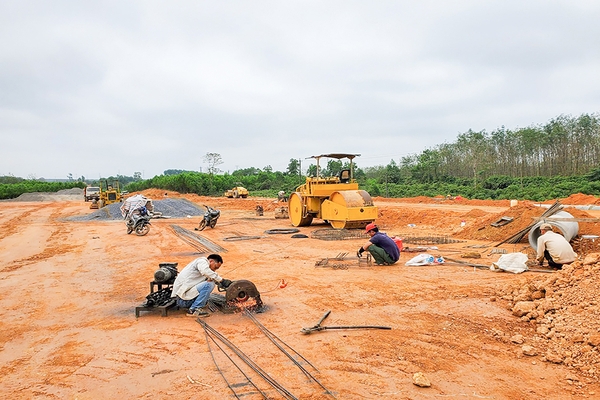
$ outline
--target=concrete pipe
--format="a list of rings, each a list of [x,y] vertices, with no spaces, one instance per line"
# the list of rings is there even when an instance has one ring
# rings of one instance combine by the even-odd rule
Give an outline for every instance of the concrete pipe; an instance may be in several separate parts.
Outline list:
[[[559,230],[565,238],[569,242],[578,235],[579,224],[575,221],[557,220],[553,220],[553,218],[558,218],[562,219],[569,218],[574,218],[571,214],[565,211],[560,211],[551,216],[538,222],[531,228],[528,238],[530,245],[533,249],[537,251],[537,241],[541,234],[540,227],[543,223],[547,223],[553,226],[554,231]]]

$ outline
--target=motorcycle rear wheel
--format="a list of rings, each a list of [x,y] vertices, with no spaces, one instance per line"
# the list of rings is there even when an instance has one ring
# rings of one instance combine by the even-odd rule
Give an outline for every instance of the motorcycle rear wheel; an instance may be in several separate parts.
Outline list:
[[[199,231],[201,231],[205,229],[207,224],[206,225],[206,221],[204,218],[200,223],[198,228],[196,229]]]
[[[216,226],[217,220],[213,220],[211,221],[209,226],[212,228],[214,228]]]
[[[136,235],[140,236],[144,236],[145,235],[149,232],[150,228],[150,225],[148,224],[141,224],[135,228],[135,231]]]

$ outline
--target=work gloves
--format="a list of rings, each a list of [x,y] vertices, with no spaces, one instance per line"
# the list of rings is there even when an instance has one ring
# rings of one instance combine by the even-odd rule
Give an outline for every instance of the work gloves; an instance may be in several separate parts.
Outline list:
[[[225,288],[226,290],[232,283],[232,281],[228,279],[221,279],[223,280],[219,283],[221,287]]]
[[[365,251],[363,247],[360,247],[358,251],[357,252],[357,257],[361,258],[362,257],[362,253]]]

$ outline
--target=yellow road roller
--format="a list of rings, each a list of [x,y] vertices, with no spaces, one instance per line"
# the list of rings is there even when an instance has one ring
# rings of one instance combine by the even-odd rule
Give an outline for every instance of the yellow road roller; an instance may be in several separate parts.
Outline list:
[[[289,196],[288,205],[288,212],[292,225],[298,227],[310,225],[315,217],[328,222],[334,229],[342,229],[363,228],[377,218],[377,209],[374,205],[371,197],[368,192],[359,189],[358,185],[353,176],[353,159],[361,154],[352,154],[334,153],[308,157],[316,159],[316,177],[306,177],[306,183],[301,185]],[[349,168],[341,170],[338,176],[332,177],[320,177],[320,158],[350,159]]]

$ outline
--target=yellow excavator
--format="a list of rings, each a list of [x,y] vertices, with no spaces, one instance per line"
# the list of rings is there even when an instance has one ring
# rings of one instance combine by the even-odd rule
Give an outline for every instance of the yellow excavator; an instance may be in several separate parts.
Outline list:
[[[363,228],[377,218],[377,208],[373,203],[372,199],[368,192],[359,189],[358,184],[354,178],[353,163],[354,158],[361,154],[334,153],[308,157],[316,159],[316,177],[306,177],[306,183],[298,187],[289,197],[288,204],[288,213],[292,225],[297,227],[308,226],[312,223],[313,218],[319,218],[327,222],[335,229]],[[349,159],[350,168],[341,170],[338,176],[332,177],[320,177],[320,158]]]

